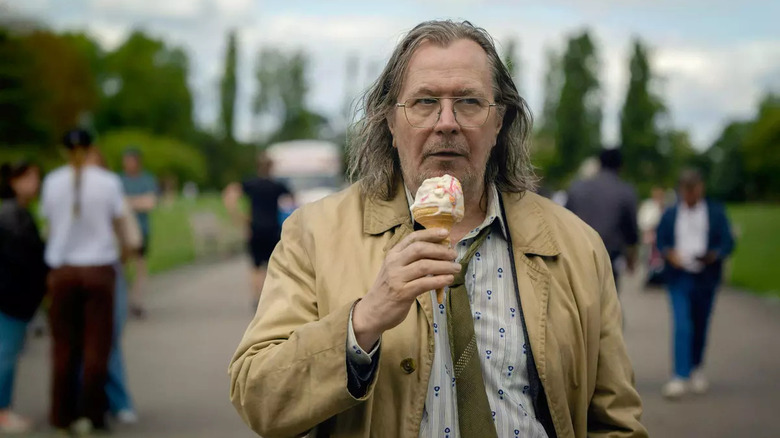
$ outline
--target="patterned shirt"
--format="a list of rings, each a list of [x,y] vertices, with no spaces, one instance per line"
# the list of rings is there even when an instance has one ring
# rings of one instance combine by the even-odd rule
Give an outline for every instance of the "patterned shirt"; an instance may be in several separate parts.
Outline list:
[[[455,247],[460,261],[482,228],[490,227],[490,233],[470,262],[465,277],[473,315],[482,371],[489,403],[499,437],[547,438],[544,428],[536,419],[529,390],[529,378],[526,365],[527,337],[523,328],[513,276],[505,223],[501,215],[498,194],[496,187],[491,187],[486,217],[482,224],[467,234]],[[434,357],[419,437],[459,438],[459,430],[454,378],[447,328],[447,316],[444,304],[438,304],[434,290],[429,293],[433,303]],[[365,364],[377,352],[378,344],[371,353],[362,352],[355,341],[350,321],[348,359]],[[413,200],[407,190],[407,197],[411,205]]]

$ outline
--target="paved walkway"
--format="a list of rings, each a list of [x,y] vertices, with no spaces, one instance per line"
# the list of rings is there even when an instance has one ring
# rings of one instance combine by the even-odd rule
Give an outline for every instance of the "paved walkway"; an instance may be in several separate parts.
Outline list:
[[[129,323],[125,338],[125,349],[130,382],[141,419],[139,426],[117,430],[116,437],[227,437],[246,438],[254,436],[243,424],[228,401],[228,362],[251,316],[248,306],[248,278],[246,261],[234,259],[209,265],[188,267],[156,277],[150,282],[154,292],[149,295],[149,317],[146,321]],[[635,281],[629,280],[624,285],[623,301],[627,317],[626,340],[635,368],[637,385],[645,403],[645,422],[653,437],[729,437],[780,437],[780,416],[777,412],[780,401],[780,302],[728,291],[722,293],[715,309],[708,360],[708,371],[714,383],[710,394],[673,403],[664,402],[658,393],[670,369],[668,305],[663,291],[639,292]],[[31,414],[38,423],[45,423],[49,395],[48,340],[38,339],[31,342],[21,362],[15,399],[19,411]]]

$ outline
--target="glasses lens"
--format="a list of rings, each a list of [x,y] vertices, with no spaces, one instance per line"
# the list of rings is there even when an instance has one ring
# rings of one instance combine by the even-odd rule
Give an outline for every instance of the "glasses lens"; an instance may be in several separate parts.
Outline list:
[[[454,101],[454,108],[456,120],[463,127],[477,127],[483,125],[487,119],[489,114],[490,106],[487,100],[479,98],[462,98]]]
[[[425,128],[434,126],[438,119],[441,108],[439,100],[434,98],[413,98],[406,101],[404,108],[408,122],[415,127]]]
[[[404,110],[407,120],[413,127],[422,128],[429,128],[434,126],[438,121],[442,108],[439,98],[422,97],[408,99],[404,104]],[[489,116],[490,104],[486,99],[478,98],[459,98],[453,100],[453,108],[456,121],[463,127],[478,127],[484,124]]]

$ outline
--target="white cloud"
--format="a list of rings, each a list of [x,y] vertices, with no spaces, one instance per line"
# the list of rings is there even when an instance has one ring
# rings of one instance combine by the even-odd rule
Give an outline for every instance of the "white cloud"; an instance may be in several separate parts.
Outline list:
[[[204,0],[90,0],[93,10],[99,13],[125,13],[160,17],[177,18],[190,18],[194,17],[201,11],[204,6]]]
[[[127,37],[129,33],[128,27],[126,26],[99,21],[91,22],[87,27],[87,30],[98,42],[103,49],[107,51],[113,50],[123,42]]]
[[[773,84],[769,79],[780,69],[780,45],[773,41],[755,41],[721,48],[694,47],[677,47],[659,48],[653,61],[656,70],[664,79],[664,95],[671,107],[672,117],[679,125],[692,127],[695,141],[703,145],[709,145],[719,133],[721,126],[731,118],[746,118],[752,115],[761,96],[770,87],[780,85],[776,80]]]

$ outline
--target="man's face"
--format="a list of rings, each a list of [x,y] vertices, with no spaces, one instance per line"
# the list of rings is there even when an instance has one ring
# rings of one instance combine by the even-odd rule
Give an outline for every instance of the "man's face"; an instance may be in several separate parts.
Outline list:
[[[680,190],[683,201],[689,206],[693,206],[697,204],[703,197],[704,193],[704,188],[703,184],[699,182],[700,183],[695,183],[683,185]]]
[[[398,150],[404,180],[413,194],[425,179],[449,173],[460,180],[466,193],[481,189],[487,162],[501,127],[501,116],[495,107],[491,107],[487,121],[481,126],[464,128],[459,125],[453,112],[453,100],[444,98],[441,102],[442,111],[437,123],[431,128],[417,128],[408,123],[403,108],[396,107],[387,122],[394,138],[394,146]],[[398,99],[399,104],[411,98],[428,97],[479,97],[494,103],[492,77],[488,57],[482,48],[473,41],[463,39],[454,42],[445,48],[429,42],[422,43],[411,57]]]
[[[130,154],[123,157],[123,168],[125,173],[130,174],[135,174],[139,172],[141,168],[140,162],[140,158],[135,155]]]

